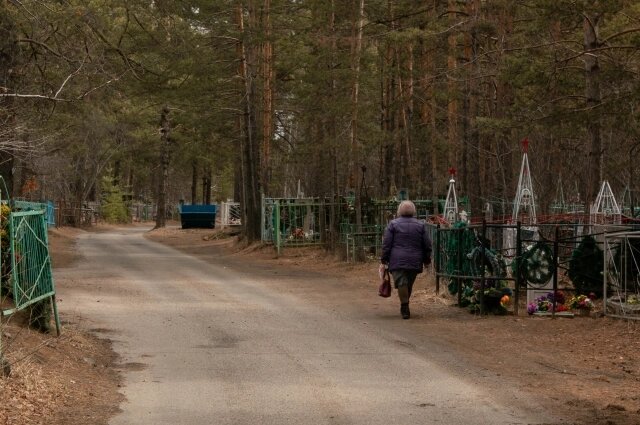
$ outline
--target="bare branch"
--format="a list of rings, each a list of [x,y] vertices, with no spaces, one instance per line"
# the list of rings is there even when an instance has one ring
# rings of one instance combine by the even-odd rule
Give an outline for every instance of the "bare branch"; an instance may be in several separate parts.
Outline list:
[[[42,150],[48,140],[47,136],[35,140],[19,138],[14,136],[26,130],[23,126],[18,126],[0,131],[0,151],[10,151],[15,155],[20,155],[33,154],[34,152],[38,152]]]
[[[86,58],[85,56],[85,58],[80,65],[77,70],[70,74],[63,82],[54,96],[54,99],[56,99],[63,89],[64,87],[71,78],[78,74],[84,65]]]
[[[8,93],[0,93],[0,97],[15,98],[30,98],[48,100],[52,101],[67,102],[71,102],[71,100],[67,99],[58,98],[50,96],[34,94],[28,94]]]
[[[80,100],[84,98],[89,95],[89,94],[106,86],[111,84],[113,82],[117,81],[121,78],[126,74],[132,70],[128,69],[123,72],[123,73],[89,90],[76,98]]]
[[[52,48],[46,44],[42,42],[28,38],[23,38],[15,40],[20,43],[28,43],[37,45],[43,48],[57,57],[63,58],[68,61],[70,62],[72,61],[65,57],[60,53],[56,51]]]
[[[0,93],[0,97],[13,98],[25,98],[40,99],[58,102],[71,102],[74,100],[70,99],[60,98],[59,95],[67,84],[72,78],[80,73],[88,57],[87,55],[83,60],[79,67],[73,72],[67,76],[53,96],[38,94],[3,93]],[[77,100],[81,100],[89,94],[118,80],[131,69],[127,69],[121,74],[87,91],[75,99]],[[8,90],[6,87],[0,87],[0,89]]]
[[[631,33],[640,31],[640,28],[629,28],[631,29],[624,30],[609,36],[600,42],[602,45],[606,44],[611,40],[618,37]]]
[[[23,3],[18,0],[10,0],[11,3],[20,7],[21,8],[29,15],[34,19],[39,22],[41,22],[40,21],[37,16],[36,16],[23,5]]]
[[[585,50],[574,55],[566,58],[560,59],[561,62],[566,62],[577,58],[581,56],[588,55],[595,56],[594,52],[604,51],[617,50],[636,50],[639,48],[633,45],[622,45],[618,46],[614,46],[600,47],[598,48]]]
[[[141,78],[134,68],[134,64],[137,68],[138,67],[144,71],[156,76],[159,76],[159,74],[148,68],[141,63],[131,58],[119,47],[115,45],[91,22],[87,19],[85,23],[90,30],[106,45],[118,54],[121,58],[127,67],[131,70],[133,75],[136,79],[141,80]]]

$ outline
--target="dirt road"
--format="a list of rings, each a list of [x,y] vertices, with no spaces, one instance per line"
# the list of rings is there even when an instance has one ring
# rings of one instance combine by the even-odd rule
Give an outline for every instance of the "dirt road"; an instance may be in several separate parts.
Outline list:
[[[323,284],[338,285],[315,276],[305,277],[308,290],[287,291],[286,281],[300,277],[266,277],[260,270],[236,259],[221,258],[218,264],[210,264],[143,238],[144,228],[125,228],[102,233],[83,233],[77,245],[85,260],[57,275],[62,314],[88,318],[84,324],[110,337],[122,358],[125,381],[123,391],[128,399],[111,424],[418,424],[530,424],[559,422],[497,377],[489,376],[486,370],[456,369],[456,354],[418,336],[410,322],[401,320],[399,316],[364,310],[358,305],[310,302],[321,293]]]

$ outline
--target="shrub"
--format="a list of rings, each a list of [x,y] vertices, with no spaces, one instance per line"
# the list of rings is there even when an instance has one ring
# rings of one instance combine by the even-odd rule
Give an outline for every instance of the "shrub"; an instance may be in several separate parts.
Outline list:
[[[102,180],[102,191],[101,210],[104,220],[109,223],[119,224],[130,222],[130,215],[126,204],[123,198],[123,194],[118,184],[115,184],[113,178],[109,176],[104,176]]]
[[[576,294],[588,294],[593,292],[600,298],[603,294],[603,269],[604,265],[603,252],[597,244],[596,240],[591,236],[585,236],[579,245],[573,253],[569,265],[568,274],[576,290]]]

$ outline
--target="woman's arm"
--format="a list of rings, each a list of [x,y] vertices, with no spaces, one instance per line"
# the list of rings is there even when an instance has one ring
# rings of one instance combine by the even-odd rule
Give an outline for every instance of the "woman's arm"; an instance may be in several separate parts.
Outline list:
[[[381,263],[388,264],[390,260],[391,250],[393,245],[394,233],[394,229],[392,223],[389,223],[384,233],[382,250]]]

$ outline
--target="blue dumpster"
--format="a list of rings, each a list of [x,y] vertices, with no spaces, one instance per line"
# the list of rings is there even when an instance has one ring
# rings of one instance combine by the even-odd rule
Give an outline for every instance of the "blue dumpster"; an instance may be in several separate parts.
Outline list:
[[[216,212],[216,205],[181,205],[180,210],[180,215],[182,227],[183,229],[190,228],[215,228]]]

